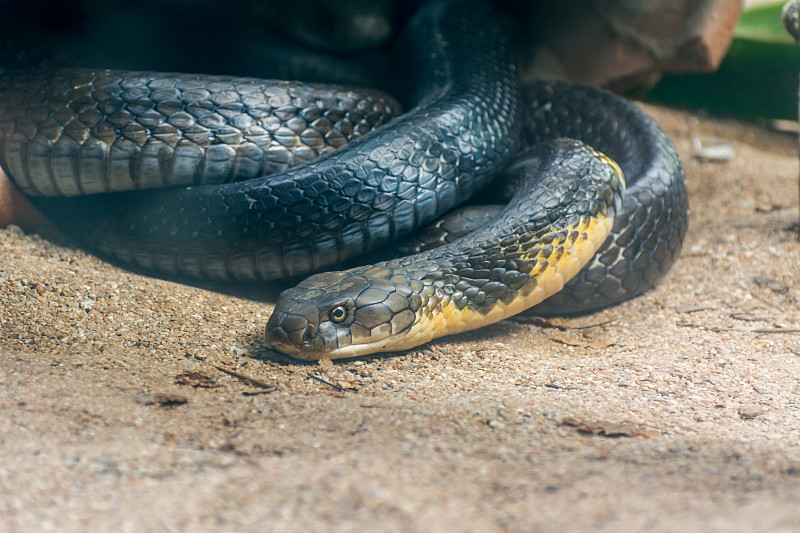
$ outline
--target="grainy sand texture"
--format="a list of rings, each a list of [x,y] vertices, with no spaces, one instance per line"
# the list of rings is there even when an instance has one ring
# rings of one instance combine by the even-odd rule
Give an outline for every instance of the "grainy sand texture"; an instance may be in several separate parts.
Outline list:
[[[798,241],[798,167],[796,138],[759,127],[648,106],[673,139],[685,163],[692,212],[690,229],[680,258],[658,289],[626,304],[588,316],[566,319],[511,319],[479,331],[438,341],[406,353],[337,363],[302,364],[283,360],[265,348],[263,331],[275,298],[275,288],[211,290],[131,273],[86,253],[9,227],[0,236],[0,531],[466,531],[800,532],[800,245]],[[731,146],[735,157],[722,163],[697,160],[695,144]]]

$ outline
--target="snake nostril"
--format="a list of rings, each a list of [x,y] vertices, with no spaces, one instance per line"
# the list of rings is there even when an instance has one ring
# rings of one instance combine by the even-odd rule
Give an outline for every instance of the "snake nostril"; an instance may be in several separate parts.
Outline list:
[[[313,324],[309,324],[305,329],[302,338],[302,342],[306,345],[310,344],[313,339],[316,335],[316,328]]]

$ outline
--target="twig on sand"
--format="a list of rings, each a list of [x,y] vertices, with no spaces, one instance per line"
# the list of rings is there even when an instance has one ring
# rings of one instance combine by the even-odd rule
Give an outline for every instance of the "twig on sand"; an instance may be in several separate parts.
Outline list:
[[[603,326],[614,323],[617,320],[611,319],[597,323],[582,325],[572,325],[567,323],[569,319],[552,320],[536,316],[517,315],[509,318],[509,320],[519,323],[534,325],[543,328],[552,328],[564,331],[569,330],[574,330],[589,329]]]
[[[217,365],[213,363],[209,363],[211,366],[220,371],[231,376],[256,386],[264,389],[277,390],[278,387],[276,385],[265,382],[259,380],[240,373],[225,368]]]
[[[308,377],[318,381],[331,387],[341,392],[345,392],[347,390],[339,385],[332,382],[326,380],[310,372],[307,372]]]

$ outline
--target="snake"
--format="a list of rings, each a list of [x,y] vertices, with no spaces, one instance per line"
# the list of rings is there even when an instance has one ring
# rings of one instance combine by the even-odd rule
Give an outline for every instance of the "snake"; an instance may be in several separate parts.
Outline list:
[[[400,101],[409,110],[394,119],[400,104],[371,90],[275,82],[267,86],[251,78],[105,70],[40,71],[4,74],[0,79],[0,164],[12,180],[65,232],[105,256],[131,266],[171,276],[253,282],[308,275],[396,242],[493,186],[501,173],[513,199],[484,226],[434,249],[349,270],[317,273],[280,294],[265,330],[269,346],[300,359],[340,358],[412,348],[438,337],[481,327],[530,308],[555,313],[586,312],[629,299],[653,287],[677,258],[689,219],[682,166],[673,145],[660,127],[633,103],[601,89],[560,80],[521,84],[516,70],[507,22],[483,0],[427,2],[413,17],[394,44]],[[300,154],[287,150],[288,145],[300,145]]]

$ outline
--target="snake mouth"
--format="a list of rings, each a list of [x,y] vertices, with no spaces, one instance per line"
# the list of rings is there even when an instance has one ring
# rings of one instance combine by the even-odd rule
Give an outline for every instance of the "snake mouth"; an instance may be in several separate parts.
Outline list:
[[[319,356],[312,356],[316,353],[313,342],[313,337],[308,334],[307,330],[311,329],[312,331],[316,329],[313,325],[303,331],[302,335],[294,335],[298,332],[288,332],[280,327],[269,329],[267,333],[267,343],[273,349],[298,359],[305,360],[319,359]]]

